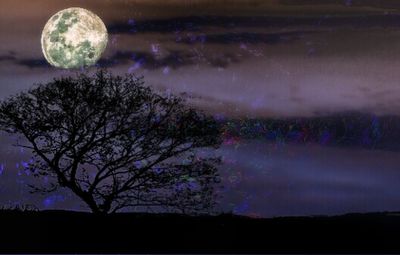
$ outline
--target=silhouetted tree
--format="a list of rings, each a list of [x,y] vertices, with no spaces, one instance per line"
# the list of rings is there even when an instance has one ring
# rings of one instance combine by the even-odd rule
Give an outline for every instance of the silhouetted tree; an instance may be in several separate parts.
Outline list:
[[[86,203],[94,213],[112,213],[128,207],[152,207],[192,212],[203,212],[213,207],[215,200],[215,188],[219,180],[217,169],[219,158],[208,155],[202,148],[219,146],[221,142],[219,125],[213,118],[191,108],[179,97],[157,93],[143,85],[143,78],[137,78],[133,75],[115,76],[106,71],[100,70],[94,75],[81,74],[75,77],[58,78],[46,84],[39,84],[32,89],[9,98],[0,104],[0,130],[24,136],[24,142],[16,145],[32,150],[34,159],[28,166],[35,176],[49,178],[48,184],[42,186],[32,185],[33,192],[51,192],[60,187],[68,188]]]

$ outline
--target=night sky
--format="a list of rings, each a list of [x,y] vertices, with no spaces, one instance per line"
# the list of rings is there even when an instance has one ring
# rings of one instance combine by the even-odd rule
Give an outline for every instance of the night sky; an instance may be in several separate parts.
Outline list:
[[[194,0],[34,0],[0,0],[0,100],[31,87],[34,83],[50,81],[54,77],[73,74],[74,71],[58,69],[49,65],[43,56],[40,43],[41,32],[48,19],[59,10],[70,7],[81,7],[93,11],[104,21],[109,33],[109,44],[97,66],[107,68],[115,74],[132,73],[144,75],[146,84],[159,90],[182,94],[193,105],[213,115],[227,126],[223,145],[216,153],[224,157],[221,171],[224,186],[221,191],[220,209],[246,215],[267,217],[290,215],[329,215],[353,212],[386,211],[400,210],[400,2],[396,0]],[[59,209],[86,210],[76,197],[65,191],[46,195],[30,194],[26,183],[36,182],[24,168],[31,154],[13,146],[14,139],[3,133],[0,137],[0,205],[33,204],[42,209]]]

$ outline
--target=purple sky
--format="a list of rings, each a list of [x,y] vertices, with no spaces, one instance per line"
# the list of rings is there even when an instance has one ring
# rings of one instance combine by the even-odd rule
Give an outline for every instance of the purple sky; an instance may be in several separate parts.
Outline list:
[[[92,10],[103,19],[108,29],[110,41],[99,65],[107,67],[115,73],[133,72],[144,75],[148,85],[178,93],[185,92],[190,102],[216,116],[245,121],[249,118],[260,119],[276,119],[313,118],[347,112],[358,112],[379,118],[390,115],[397,119],[400,112],[400,61],[400,3],[388,0],[314,0],[186,1],[104,0],[66,1],[46,0],[24,1],[2,0],[0,14],[0,98],[5,98],[19,91],[27,89],[34,83],[47,81],[56,76],[67,75],[71,72],[50,67],[45,61],[40,46],[41,32],[48,18],[61,9],[76,6]],[[324,214],[337,214],[356,211],[400,210],[400,189],[399,152],[383,145],[378,149],[358,147],[352,145],[328,146],[323,143],[291,143],[283,140],[246,139],[239,137],[233,142],[228,142],[217,152],[223,154],[225,162],[221,170],[225,178],[226,188],[221,206],[236,213],[266,216]],[[55,194],[47,196],[27,195],[24,174],[20,172],[22,161],[30,157],[11,146],[8,137],[2,135],[0,162],[1,203],[34,203],[42,208],[71,208],[78,209],[76,199]],[[362,127],[356,132],[363,133]],[[388,138],[394,141],[399,137]]]

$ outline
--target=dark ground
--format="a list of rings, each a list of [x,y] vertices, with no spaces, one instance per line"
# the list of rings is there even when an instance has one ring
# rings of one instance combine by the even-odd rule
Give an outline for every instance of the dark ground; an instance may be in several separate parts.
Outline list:
[[[255,219],[231,215],[193,217],[169,214],[123,214],[104,216],[98,216],[85,213],[58,211],[26,212],[12,211],[0,211],[0,252],[5,253],[400,253],[400,214],[392,213],[360,214],[352,214],[334,217],[299,217],[264,219]]]

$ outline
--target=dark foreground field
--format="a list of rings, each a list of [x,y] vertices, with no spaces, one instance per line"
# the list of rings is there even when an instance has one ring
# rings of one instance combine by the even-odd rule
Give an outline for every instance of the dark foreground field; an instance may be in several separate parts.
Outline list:
[[[393,252],[400,253],[400,216],[393,213],[357,214],[334,217],[301,217],[266,219],[254,219],[230,215],[224,215],[212,217],[192,217],[176,215],[124,214],[108,216],[97,216],[85,213],[57,211],[29,212],[1,211],[0,216],[0,252],[5,253],[294,253],[298,252],[305,253],[389,253]]]

